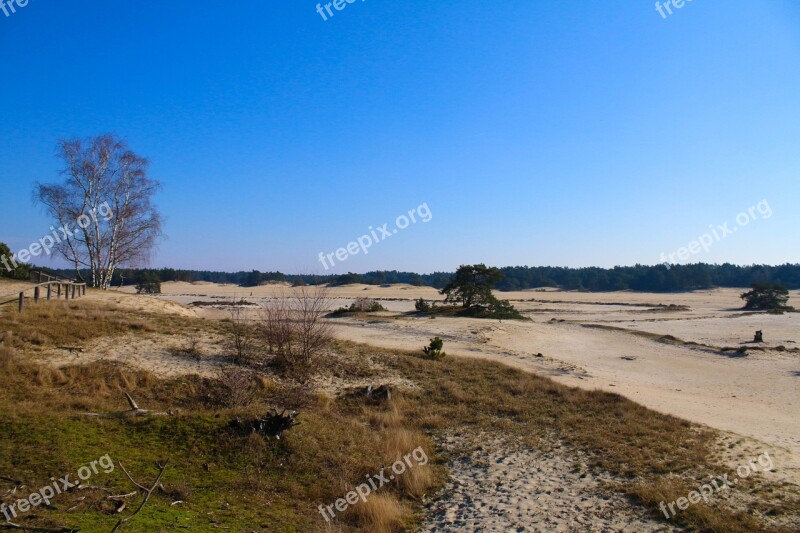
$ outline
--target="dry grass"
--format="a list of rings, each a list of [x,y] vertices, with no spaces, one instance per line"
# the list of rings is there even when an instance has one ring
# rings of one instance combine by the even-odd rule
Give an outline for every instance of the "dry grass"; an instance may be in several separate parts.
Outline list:
[[[425,453],[425,457],[432,457],[431,449],[427,444],[427,439],[423,433],[403,427],[397,427],[386,432],[383,442],[385,464],[389,465],[398,461],[402,462],[404,458],[418,448],[422,448]],[[412,461],[413,466],[406,469],[403,475],[397,476],[394,481],[402,494],[415,500],[420,501],[429,489],[437,483],[432,469],[427,465],[416,464]]]
[[[378,493],[370,496],[366,502],[358,504],[348,509],[346,517],[359,524],[363,531],[378,533],[389,533],[403,530],[410,512],[409,506],[401,502],[392,494]]]
[[[683,513],[685,522],[691,524],[693,528],[699,531],[728,532],[745,532],[765,530],[764,524],[745,512],[733,510],[722,513],[706,503],[701,502],[689,506]],[[629,493],[646,505],[652,508],[657,508],[661,502],[669,503],[685,497],[692,491],[696,490],[697,485],[693,485],[685,479],[673,478],[660,478],[630,485]],[[777,528],[771,528],[770,531],[781,531]]]
[[[130,333],[146,334],[155,332],[169,334],[185,334],[188,338],[199,329],[217,331],[221,328],[217,323],[163,314],[151,314],[121,309],[111,304],[85,300],[73,301],[48,301],[26,307],[22,313],[9,309],[0,313],[0,344],[23,349],[34,349],[40,346],[80,346],[87,341],[98,338],[120,336]]]

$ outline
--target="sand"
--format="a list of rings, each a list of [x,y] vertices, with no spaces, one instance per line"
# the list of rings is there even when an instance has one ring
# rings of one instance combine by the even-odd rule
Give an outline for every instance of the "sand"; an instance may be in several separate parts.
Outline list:
[[[443,447],[457,458],[449,462],[450,476],[445,486],[427,507],[427,518],[419,532],[449,531],[596,531],[633,532],[668,532],[681,530],[655,520],[642,508],[631,504],[626,498],[608,489],[605,484],[614,481],[609,478],[601,479],[589,472],[580,456],[561,447],[546,453],[535,453],[518,447],[501,436],[482,434],[470,436],[453,435],[446,437]]]
[[[433,335],[443,338],[448,354],[494,360],[528,371],[537,372],[571,386],[615,392],[655,410],[752,438],[790,451],[800,458],[800,313],[778,315],[742,313],[738,289],[722,289],[673,294],[619,292],[593,293],[535,290],[498,293],[501,298],[510,299],[531,321],[498,321],[458,318],[422,318],[400,314],[412,310],[415,298],[442,299],[436,290],[430,287],[349,285],[330,289],[331,308],[349,304],[356,297],[376,298],[389,310],[381,320],[334,319],[338,337],[383,347],[410,350],[421,349]],[[271,300],[294,290],[285,285],[267,285],[251,289],[230,285],[172,282],[162,284],[163,295],[156,300],[177,302],[186,305],[196,301],[223,302],[234,298],[268,306]],[[228,314],[224,308],[194,307],[191,312],[210,318],[223,318]],[[756,329],[765,331],[764,351],[753,351],[752,337]],[[745,357],[719,351],[723,348],[750,348]],[[670,344],[658,341],[657,336],[670,335],[680,340]],[[800,304],[800,292],[792,291],[795,305]],[[684,306],[670,309],[658,305]],[[679,341],[699,343],[696,347]]]

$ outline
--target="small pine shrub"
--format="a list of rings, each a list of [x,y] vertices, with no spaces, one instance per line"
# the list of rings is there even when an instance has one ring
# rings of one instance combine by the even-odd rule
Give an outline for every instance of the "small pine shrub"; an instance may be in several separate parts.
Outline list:
[[[430,340],[430,345],[423,348],[423,352],[428,359],[438,360],[443,358],[447,355],[443,350],[443,341],[438,336]]]

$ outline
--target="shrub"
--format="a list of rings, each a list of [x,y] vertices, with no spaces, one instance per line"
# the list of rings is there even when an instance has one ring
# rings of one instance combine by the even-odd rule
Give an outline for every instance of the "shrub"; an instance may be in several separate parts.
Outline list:
[[[415,309],[419,312],[429,312],[431,309],[431,305],[422,298],[421,298],[415,302]]]
[[[142,279],[136,286],[137,294],[161,294],[160,278],[155,273],[149,272],[145,272],[142,277]]]
[[[521,319],[525,317],[507,300],[498,300],[494,299],[489,305],[488,310],[489,317],[500,319]]]
[[[306,377],[315,371],[315,358],[332,340],[331,325],[323,320],[328,305],[327,292],[325,288],[304,286],[296,288],[294,296],[278,298],[263,308],[260,330],[269,350],[278,366],[296,377]]]
[[[229,311],[230,320],[228,331],[227,345],[235,363],[241,365],[247,365],[252,363],[253,355],[253,340],[254,342],[252,327],[248,322],[242,307],[234,302]]]
[[[254,398],[253,372],[236,366],[222,366],[218,380],[222,390],[218,403],[230,407],[245,407],[251,404]]]
[[[348,307],[341,307],[331,312],[331,316],[339,316],[351,313],[385,311],[386,309],[376,300],[369,298],[365,298],[358,298]]]
[[[444,358],[446,354],[443,350],[443,341],[438,336],[430,340],[429,346],[423,348],[423,351],[427,358],[436,360]]]
[[[385,308],[377,301],[373,299],[369,298],[365,298],[357,298],[351,305],[349,310],[355,312],[372,312],[385,311]]]

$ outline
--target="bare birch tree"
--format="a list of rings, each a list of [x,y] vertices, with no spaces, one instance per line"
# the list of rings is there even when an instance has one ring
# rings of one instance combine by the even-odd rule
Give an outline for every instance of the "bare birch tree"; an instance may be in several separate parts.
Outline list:
[[[115,269],[122,266],[138,266],[147,260],[161,234],[161,216],[150,201],[161,185],[147,176],[148,161],[131,151],[124,141],[111,134],[106,134],[87,140],[75,139],[59,141],[57,155],[65,163],[63,183],[37,184],[34,191],[34,199],[44,205],[48,214],[56,220],[59,228],[53,232],[56,242],[52,247],[74,266],[77,278],[91,286],[105,289],[109,287]],[[84,279],[81,269],[89,270],[89,279]]]

